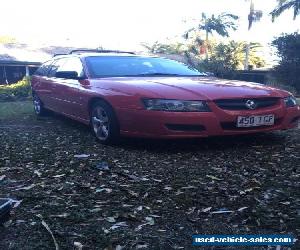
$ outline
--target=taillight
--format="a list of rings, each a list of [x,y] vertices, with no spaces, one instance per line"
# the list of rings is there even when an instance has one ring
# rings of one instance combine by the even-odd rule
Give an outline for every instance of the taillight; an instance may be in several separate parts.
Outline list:
[[[79,80],[80,84],[84,86],[86,86],[90,85],[90,81],[87,79],[83,79]]]

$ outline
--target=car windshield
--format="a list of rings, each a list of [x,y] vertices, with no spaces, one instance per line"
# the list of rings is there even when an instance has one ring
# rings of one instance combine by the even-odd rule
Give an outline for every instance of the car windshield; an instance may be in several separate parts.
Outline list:
[[[172,60],[162,58],[150,57],[121,56],[91,56],[86,58],[86,63],[90,74],[92,78],[107,77],[112,77],[141,76],[139,77],[148,76],[204,76],[207,74],[202,73],[197,70],[182,63]]]

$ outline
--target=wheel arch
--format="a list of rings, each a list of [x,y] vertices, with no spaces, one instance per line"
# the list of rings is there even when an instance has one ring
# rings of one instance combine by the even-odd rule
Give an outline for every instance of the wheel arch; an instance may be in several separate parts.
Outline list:
[[[90,98],[90,100],[88,102],[88,110],[90,115],[93,106],[97,101],[101,101],[105,103],[111,107],[111,108],[114,112],[115,114],[115,111],[113,107],[107,100],[102,97],[98,96]]]
[[[98,101],[101,101],[105,103],[110,107],[114,114],[116,121],[117,119],[118,125],[119,126],[120,126],[120,122],[116,112],[114,108],[111,103],[104,98],[100,96],[94,96],[96,97],[92,97],[89,101],[88,104],[88,108],[89,116],[91,116],[91,113],[93,105]]]

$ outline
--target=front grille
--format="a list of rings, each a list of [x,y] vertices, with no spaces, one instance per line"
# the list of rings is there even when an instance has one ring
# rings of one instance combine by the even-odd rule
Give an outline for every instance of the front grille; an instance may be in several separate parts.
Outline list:
[[[207,129],[202,125],[195,125],[179,124],[165,124],[165,125],[169,130],[180,131],[192,131],[199,132],[204,131]]]
[[[236,122],[221,122],[221,126],[223,130],[235,130],[239,131],[244,130],[254,130],[264,128],[272,127],[277,125],[281,123],[282,119],[280,118],[276,119],[275,118],[274,125],[266,125],[251,127],[237,127]]]
[[[218,107],[225,110],[250,110],[248,109],[250,108],[246,107],[246,102],[249,100],[253,100],[256,104],[256,108],[254,109],[258,109],[272,106],[276,105],[279,101],[279,98],[244,98],[242,99],[224,99],[216,100],[215,102]]]

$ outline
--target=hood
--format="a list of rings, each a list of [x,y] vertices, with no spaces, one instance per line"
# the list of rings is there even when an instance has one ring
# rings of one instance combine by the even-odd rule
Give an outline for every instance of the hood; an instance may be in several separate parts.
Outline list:
[[[195,100],[199,99],[206,100],[235,98],[272,97],[283,97],[288,95],[288,92],[280,90],[260,84],[241,81],[220,79],[212,77],[119,77],[115,78],[105,79],[106,86],[112,89],[127,92],[135,92],[142,96],[146,97],[172,99],[176,99]]]

